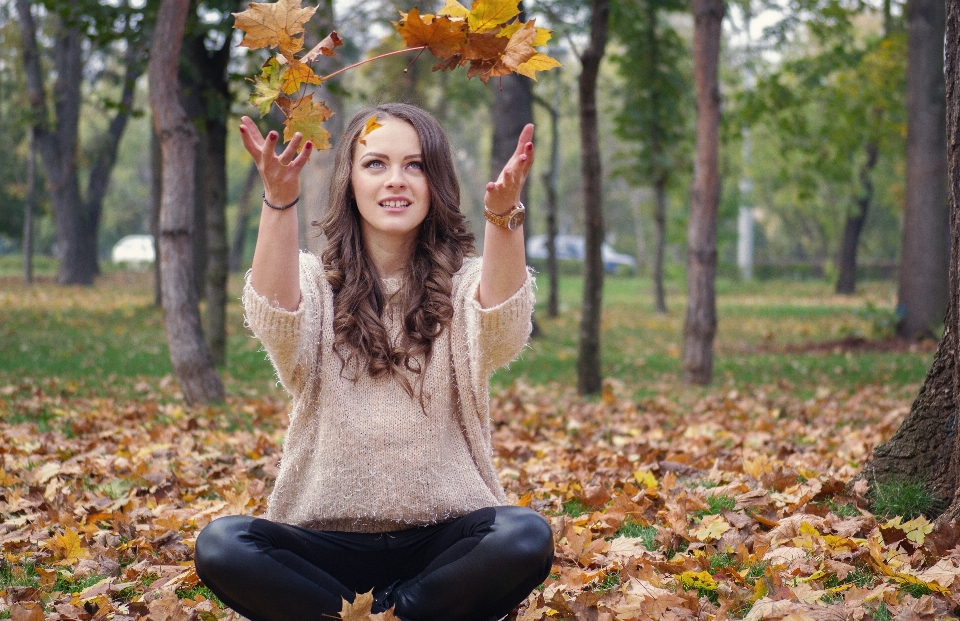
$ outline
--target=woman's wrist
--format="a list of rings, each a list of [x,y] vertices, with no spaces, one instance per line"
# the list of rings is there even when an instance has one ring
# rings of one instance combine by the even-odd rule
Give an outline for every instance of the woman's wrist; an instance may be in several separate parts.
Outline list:
[[[262,197],[263,201],[266,205],[275,209],[279,209],[285,206],[289,206],[299,200],[300,196],[299,187],[291,190],[284,188],[284,190],[272,192],[269,190],[264,190]]]

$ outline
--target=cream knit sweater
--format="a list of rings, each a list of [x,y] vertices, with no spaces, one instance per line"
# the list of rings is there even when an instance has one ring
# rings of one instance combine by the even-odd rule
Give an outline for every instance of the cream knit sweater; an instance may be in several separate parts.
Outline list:
[[[262,342],[280,380],[292,397],[292,410],[279,473],[269,503],[267,519],[316,529],[358,532],[383,532],[446,521],[480,508],[507,503],[492,461],[489,424],[488,380],[493,371],[516,357],[530,336],[533,301],[531,276],[513,297],[493,308],[482,309],[476,299],[482,259],[469,257],[453,279],[454,316],[450,325],[434,342],[432,358],[423,376],[423,410],[419,398],[410,398],[395,379],[362,376],[355,382],[341,376],[341,362],[333,350],[333,293],[316,255],[300,254],[301,303],[294,313],[274,307],[247,283],[242,298],[248,325]],[[403,317],[389,304],[383,320],[392,338],[398,335]],[[387,295],[397,292],[400,282],[388,279],[383,281]]]

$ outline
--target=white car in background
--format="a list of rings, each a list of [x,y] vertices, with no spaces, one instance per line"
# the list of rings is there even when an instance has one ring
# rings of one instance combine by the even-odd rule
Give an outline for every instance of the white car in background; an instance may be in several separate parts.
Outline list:
[[[583,236],[565,235],[558,235],[555,239],[556,256],[558,260],[570,260],[583,261],[585,256],[585,240]],[[636,261],[634,257],[623,253],[618,253],[607,243],[603,243],[601,247],[601,255],[605,271],[609,273],[615,273],[624,268],[632,274],[636,268]],[[527,256],[534,259],[548,259],[547,235],[534,235],[529,238],[527,244]]]
[[[150,235],[129,235],[120,239],[113,247],[111,253],[111,259],[114,264],[126,263],[139,265],[144,264],[153,263],[156,258],[154,243],[154,238]]]

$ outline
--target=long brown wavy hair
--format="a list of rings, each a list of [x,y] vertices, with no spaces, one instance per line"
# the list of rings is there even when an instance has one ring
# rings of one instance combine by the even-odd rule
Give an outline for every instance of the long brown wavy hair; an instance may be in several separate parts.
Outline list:
[[[336,149],[328,210],[322,219],[315,223],[329,241],[321,257],[327,278],[334,292],[334,349],[341,361],[341,375],[356,380],[363,368],[373,378],[388,375],[397,378],[410,397],[415,395],[406,372],[420,377],[431,355],[433,343],[452,319],[452,275],[461,268],[464,257],[475,253],[474,238],[460,209],[460,189],[446,135],[436,120],[426,111],[408,104],[390,103],[362,110],[353,117]],[[405,272],[400,297],[404,319],[400,342],[391,344],[383,319],[387,299],[375,267],[364,248],[358,208],[353,197],[351,177],[355,146],[366,123],[372,117],[403,120],[413,126],[419,136],[423,167],[430,191],[430,209],[420,228],[413,254]]]

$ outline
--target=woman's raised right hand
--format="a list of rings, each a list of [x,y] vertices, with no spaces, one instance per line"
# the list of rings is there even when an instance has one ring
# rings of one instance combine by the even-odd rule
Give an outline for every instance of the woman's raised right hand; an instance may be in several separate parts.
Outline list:
[[[302,140],[302,134],[298,131],[291,141],[278,155],[276,149],[279,136],[276,131],[271,131],[264,137],[257,126],[249,116],[242,116],[240,130],[244,146],[253,158],[262,178],[266,199],[273,204],[287,204],[295,200],[300,195],[300,172],[309,159],[313,148],[312,142],[308,141],[298,155],[297,150]]]

